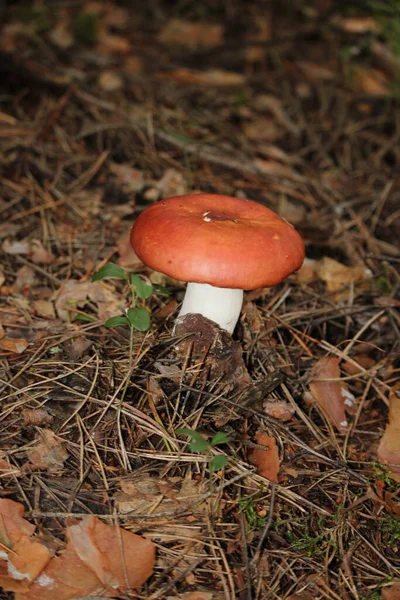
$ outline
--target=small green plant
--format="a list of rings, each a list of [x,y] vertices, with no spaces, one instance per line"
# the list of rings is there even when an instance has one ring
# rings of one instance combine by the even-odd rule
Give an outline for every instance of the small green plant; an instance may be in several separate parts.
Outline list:
[[[372,465],[374,471],[371,479],[374,481],[383,481],[388,487],[392,486],[395,482],[390,475],[391,471],[384,465],[378,462],[373,462]]]
[[[380,522],[380,531],[384,534],[387,539],[386,543],[389,546],[393,546],[400,542],[400,520],[388,514],[382,522]]]
[[[124,279],[129,286],[131,296],[128,308],[125,315],[120,315],[109,318],[104,324],[106,327],[127,326],[132,330],[145,331],[149,329],[151,324],[150,311],[146,306],[137,306],[138,299],[143,302],[147,300],[155,292],[160,295],[168,295],[168,291],[161,286],[148,283],[143,278],[136,274],[129,274],[121,267],[110,262],[99,269],[92,278],[93,283],[107,278]]]
[[[259,530],[264,528],[267,522],[267,518],[259,515],[257,511],[257,501],[260,496],[260,491],[255,494],[251,495],[246,495],[241,498],[239,504],[239,511],[244,514],[246,519],[249,532]]]
[[[193,452],[198,453],[206,453],[209,457],[209,470],[214,473],[224,468],[227,462],[227,457],[221,454],[211,457],[211,450],[216,446],[230,442],[231,440],[230,436],[224,432],[218,432],[209,440],[205,439],[202,434],[194,430],[186,428],[176,429],[177,435],[185,435],[191,438],[191,440],[188,445],[189,449]]]

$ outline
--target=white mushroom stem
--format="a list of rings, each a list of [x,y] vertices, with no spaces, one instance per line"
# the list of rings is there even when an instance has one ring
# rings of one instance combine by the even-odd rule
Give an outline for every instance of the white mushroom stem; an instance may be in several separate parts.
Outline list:
[[[239,289],[220,288],[212,286],[208,284],[188,283],[181,310],[177,318],[178,323],[180,318],[188,314],[200,314],[216,323],[223,329],[232,334],[240,315],[243,301],[243,290]]]

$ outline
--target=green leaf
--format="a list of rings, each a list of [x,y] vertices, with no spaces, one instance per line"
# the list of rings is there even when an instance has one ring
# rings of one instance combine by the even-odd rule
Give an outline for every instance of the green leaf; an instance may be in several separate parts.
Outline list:
[[[109,318],[106,322],[105,320],[104,326],[109,327],[114,327],[119,326],[130,325],[130,323],[127,317],[122,315],[120,316],[116,316]]]
[[[147,331],[150,327],[151,322],[150,319],[150,315],[148,311],[144,308],[140,307],[131,307],[127,312],[127,317],[130,323],[136,330],[141,331]]]
[[[211,446],[215,446],[219,444],[224,444],[230,442],[232,438],[226,433],[221,431],[216,433],[213,437],[210,442]]]
[[[97,320],[94,317],[83,313],[77,313],[73,315],[73,319],[74,321],[78,320],[86,322],[94,322]]]
[[[135,288],[136,293],[138,297],[142,299],[146,299],[150,297],[153,292],[153,286],[144,282],[142,278],[135,274],[131,274],[130,279],[132,284]]]
[[[189,449],[193,452],[199,453],[206,451],[210,448],[210,443],[197,431],[186,428],[178,429],[175,431],[179,435],[185,435],[192,438],[192,441],[188,445]]]
[[[99,281],[106,278],[118,278],[128,280],[128,275],[125,270],[121,267],[112,263],[109,263],[100,268],[92,277],[92,282]]]
[[[224,454],[220,454],[218,455],[213,457],[209,464],[210,471],[212,472],[216,472],[224,468],[227,462],[227,458]]]
[[[156,295],[163,296],[170,296],[170,294],[169,290],[165,287],[159,284],[153,284],[153,291]]]

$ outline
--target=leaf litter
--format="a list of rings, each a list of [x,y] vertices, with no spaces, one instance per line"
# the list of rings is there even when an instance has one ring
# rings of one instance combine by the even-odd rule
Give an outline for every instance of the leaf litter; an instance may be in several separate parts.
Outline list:
[[[222,598],[355,598],[396,597],[399,574],[396,520],[400,516],[396,459],[399,345],[398,289],[399,189],[396,171],[400,158],[396,134],[398,54],[389,30],[397,19],[369,13],[370,2],[353,14],[327,0],[303,12],[296,3],[285,11],[235,2],[219,7],[170,9],[162,2],[151,17],[145,5],[130,11],[111,2],[19,9],[7,4],[0,44],[4,90],[0,101],[1,187],[0,420],[2,501],[21,503],[6,519],[14,521],[20,539],[1,539],[1,575],[20,598],[43,597],[53,576],[58,598],[90,595],[213,600]],[[308,259],[301,271],[276,288],[250,291],[233,344],[194,349],[173,334],[173,319],[183,295],[183,284],[144,269],[127,242],[133,219],[155,200],[195,190],[246,196],[270,206],[297,227],[305,239]],[[155,294],[147,302],[152,314],[151,328],[132,337],[124,324],[106,330],[101,323],[127,309],[126,285],[122,281],[91,282],[92,273],[111,262],[169,288],[170,298]],[[150,558],[140,579],[120,557],[128,533],[158,547],[147,546]],[[208,441],[220,433],[231,440],[221,448],[192,453],[176,430],[197,431]],[[211,456],[224,457],[223,469],[212,471]],[[23,506],[37,529],[21,524]],[[10,600],[12,592],[0,592],[1,600]]]

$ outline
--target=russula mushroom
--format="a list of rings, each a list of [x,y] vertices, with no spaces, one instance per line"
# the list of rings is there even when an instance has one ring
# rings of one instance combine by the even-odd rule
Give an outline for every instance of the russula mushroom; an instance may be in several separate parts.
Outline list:
[[[304,258],[304,245],[300,236],[291,225],[272,211],[260,204],[250,200],[214,194],[199,193],[172,197],[158,202],[145,210],[134,223],[131,234],[131,243],[134,250],[146,266],[174,278],[188,283],[185,297],[177,320],[190,313],[198,313],[218,324],[223,329],[232,334],[239,317],[243,300],[243,290],[275,285],[301,266]]]

